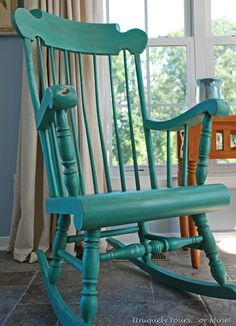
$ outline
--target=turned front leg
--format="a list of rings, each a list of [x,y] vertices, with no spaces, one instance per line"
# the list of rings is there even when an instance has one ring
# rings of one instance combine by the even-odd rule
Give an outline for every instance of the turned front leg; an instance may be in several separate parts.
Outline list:
[[[48,272],[48,276],[51,283],[54,283],[60,278],[61,274],[61,259],[57,254],[58,249],[60,249],[64,250],[66,246],[67,242],[67,235],[68,229],[70,225],[70,215],[60,215],[58,219],[56,233],[55,238],[53,243],[52,254],[51,259],[52,257],[52,261],[50,264],[49,270]]]
[[[140,242],[144,245],[145,251],[145,253],[143,257],[142,258],[145,263],[146,261],[146,263],[151,261],[151,254],[149,244],[149,242],[146,237],[148,233],[148,229],[147,224],[146,222],[141,222],[139,223],[138,224],[139,228],[139,232],[138,233]]]
[[[213,277],[219,284],[223,286],[225,283],[226,272],[223,264],[219,257],[217,248],[215,240],[207,222],[207,218],[206,218],[205,214],[198,214],[200,215],[195,215],[194,214],[193,219],[198,229],[198,231],[199,235],[203,237],[203,242],[202,240],[201,244],[209,260],[209,262],[211,273]]]
[[[92,323],[93,320],[96,314],[98,303],[96,286],[98,278],[100,266],[99,242],[100,230],[93,231],[89,231],[85,232],[85,236],[84,243],[85,241],[83,256],[82,279],[83,286],[81,294],[82,294],[81,298],[80,303],[81,316],[86,323]]]

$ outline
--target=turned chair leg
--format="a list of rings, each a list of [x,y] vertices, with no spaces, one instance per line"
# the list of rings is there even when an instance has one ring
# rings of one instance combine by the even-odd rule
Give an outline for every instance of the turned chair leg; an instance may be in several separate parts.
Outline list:
[[[189,224],[188,217],[186,214],[185,216],[181,216],[179,217],[180,231],[181,237],[189,237]],[[182,158],[179,157],[178,160],[178,185],[181,186],[182,182]],[[183,249],[186,251],[188,251],[188,248],[184,247]]]
[[[51,283],[55,283],[60,279],[61,273],[61,260],[62,260],[57,254],[58,249],[60,249],[64,250],[66,246],[67,242],[67,233],[71,222],[70,215],[60,215],[57,222],[57,225],[55,238],[53,243],[52,254],[51,256],[52,260],[50,264],[48,274],[49,280]]]
[[[191,258],[192,267],[198,269],[200,267],[201,263],[201,250],[191,248],[190,250]],[[198,236],[197,228],[194,222],[194,221],[190,215],[189,218],[189,235],[192,236]]]
[[[196,179],[196,175],[197,161],[191,160],[189,160],[188,165],[188,184],[191,185],[197,185]],[[195,268],[199,268],[201,264],[201,250],[191,248],[190,250],[191,256],[192,267]],[[191,216],[189,216],[189,235],[192,236],[198,236],[197,228]]]
[[[98,302],[97,298],[97,294],[96,285],[98,280],[100,265],[99,243],[100,230],[95,230],[93,231],[85,231],[83,259],[82,264],[83,264],[82,271],[82,280],[83,286],[81,294],[80,306],[81,316],[86,324],[92,323],[97,311]]]
[[[179,217],[180,229],[181,237],[189,237],[189,225],[188,216],[181,216]],[[186,250],[188,250],[188,248],[183,248]]]
[[[193,219],[198,229],[198,231],[199,235],[203,237],[203,240],[201,244],[209,260],[209,262],[211,273],[214,279],[222,286],[225,284],[225,280],[226,274],[225,268],[218,254],[218,252],[215,240],[211,230],[207,222],[207,219],[205,214],[198,214],[200,215],[195,215],[194,214]]]
[[[144,245],[145,249],[145,254],[142,258],[145,263],[146,261],[146,263],[151,261],[151,254],[149,245],[149,241],[146,238],[147,233],[148,235],[148,227],[146,222],[140,222],[142,223],[138,223],[139,229],[138,235],[139,237],[140,243],[142,243]]]

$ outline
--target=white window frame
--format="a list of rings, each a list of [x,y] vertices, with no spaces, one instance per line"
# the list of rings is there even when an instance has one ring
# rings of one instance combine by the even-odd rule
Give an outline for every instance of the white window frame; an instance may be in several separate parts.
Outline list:
[[[159,36],[156,38],[149,38],[147,46],[147,57],[150,46],[186,46],[187,52],[187,83],[189,86],[187,104],[189,108],[196,104],[196,86],[195,81],[200,78],[211,77],[215,77],[214,66],[214,45],[236,45],[236,36],[217,36],[211,35],[211,0],[184,0],[184,15],[185,35],[188,36],[172,38],[174,37]],[[235,164],[217,164],[216,160],[209,160],[209,173],[212,175],[235,173]],[[144,0],[145,24],[146,33],[148,31],[148,15],[147,4],[148,0]],[[158,175],[164,175],[166,170],[165,166],[157,165]],[[109,21],[109,0],[105,0],[106,9],[106,20]],[[118,167],[111,166],[111,172],[114,177],[118,175]],[[147,166],[144,165],[139,167],[141,168],[141,175],[146,175],[148,172]],[[173,166],[173,175],[177,176],[177,166]],[[127,174],[130,175],[130,167],[127,166]],[[147,74],[149,74],[149,69],[147,64]],[[147,98],[148,104],[151,99]]]
[[[215,36],[211,34],[211,0],[192,0],[192,8],[193,10],[192,17],[194,17],[192,26],[194,38],[195,49],[194,53],[195,57],[195,63],[196,79],[207,77],[215,77],[214,60],[214,46],[221,45],[236,45],[236,36]],[[214,175],[235,174],[235,170],[236,164],[221,164],[217,163],[217,160],[209,160],[209,174]]]

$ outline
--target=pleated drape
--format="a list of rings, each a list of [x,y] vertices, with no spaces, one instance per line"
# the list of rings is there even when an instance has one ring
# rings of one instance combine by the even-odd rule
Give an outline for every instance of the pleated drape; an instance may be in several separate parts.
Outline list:
[[[13,252],[15,259],[21,262],[26,261],[32,262],[36,260],[36,250],[39,249],[46,251],[50,248],[52,239],[55,231],[56,216],[52,217],[45,213],[44,204],[44,200],[48,195],[47,179],[44,170],[44,165],[41,150],[36,131],[32,105],[27,83],[25,65],[23,62],[22,89],[22,94],[17,161],[17,168],[14,183],[14,198],[9,246],[8,250]],[[48,0],[25,0],[25,9],[39,8],[52,14],[66,18],[84,22],[101,22],[103,13],[102,0],[62,0],[58,1]],[[86,189],[87,193],[92,192],[92,185],[88,163],[88,156],[86,140],[84,134],[84,127],[81,121],[78,109],[78,125],[81,153]],[[71,76],[71,83],[76,87],[79,94],[77,63],[72,55],[70,56]],[[101,161],[101,154],[95,152],[96,164],[98,168],[98,179],[100,191],[103,191],[104,185],[104,179]],[[64,59],[57,55],[56,60],[57,71],[59,78],[59,83],[65,83]],[[85,85],[88,89],[93,87],[91,80],[86,77],[92,69],[92,62],[88,59],[84,59]],[[51,75],[47,65],[47,54],[45,49],[43,54],[46,74],[46,83],[51,83]],[[88,111],[88,117],[91,124],[91,133],[96,132],[97,127],[93,113]],[[104,72],[106,68],[101,59],[98,69],[101,83],[105,83]],[[106,96],[103,96],[101,105],[104,125],[106,124]],[[93,95],[87,99],[87,107],[92,107],[94,100]],[[95,151],[99,148],[98,140],[95,136],[93,140]],[[74,247],[71,243],[67,249],[72,253],[74,252]],[[73,224],[71,222],[70,233],[75,233]],[[105,245],[104,241],[100,243],[101,250],[104,250]]]

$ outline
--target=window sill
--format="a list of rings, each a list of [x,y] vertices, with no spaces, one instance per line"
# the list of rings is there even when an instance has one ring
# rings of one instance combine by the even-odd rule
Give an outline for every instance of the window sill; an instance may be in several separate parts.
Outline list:
[[[222,174],[211,174],[207,177],[206,184],[210,184],[219,183],[225,184],[228,188],[236,188],[236,173],[232,173],[224,174],[220,173]],[[141,189],[145,189],[150,188],[150,184],[149,177],[148,175],[142,175],[144,176],[140,176],[140,179]],[[135,180],[133,176],[126,176],[126,182],[127,190],[131,190],[135,189]],[[120,180],[118,176],[112,176],[111,181],[112,179],[112,186],[114,191],[119,191],[120,189]],[[166,185],[166,176],[164,175],[160,175],[158,179],[159,185],[161,187],[165,187]],[[177,176],[173,176],[173,185],[177,187]]]

